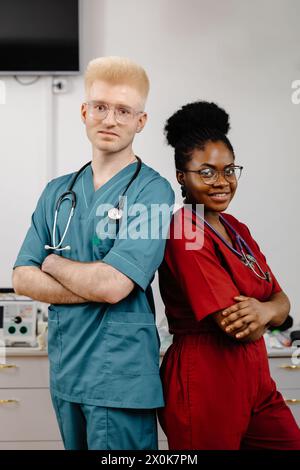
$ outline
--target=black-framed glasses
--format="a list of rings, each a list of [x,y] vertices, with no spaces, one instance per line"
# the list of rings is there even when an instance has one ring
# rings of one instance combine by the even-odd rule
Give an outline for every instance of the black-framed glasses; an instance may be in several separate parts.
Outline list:
[[[223,170],[217,170],[213,168],[205,168],[198,170],[176,170],[184,173],[186,172],[190,172],[198,174],[204,183],[209,185],[213,184],[218,180],[219,174],[223,174],[224,178],[230,183],[236,182],[240,177],[242,173],[243,166],[234,165],[227,167]]]
[[[115,119],[118,123],[122,124],[126,124],[130,122],[135,116],[144,112],[142,111],[136,111],[132,108],[124,105],[120,105],[112,106],[104,102],[96,101],[90,101],[85,103],[88,108],[88,113],[91,118],[99,120],[104,120],[107,116],[110,110],[113,109]]]

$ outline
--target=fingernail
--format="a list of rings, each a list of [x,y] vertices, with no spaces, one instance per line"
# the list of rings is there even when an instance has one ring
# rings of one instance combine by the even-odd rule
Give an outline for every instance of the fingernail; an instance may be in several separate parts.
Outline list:
[[[228,332],[232,331],[231,330],[230,326],[229,328],[228,326],[225,331]]]

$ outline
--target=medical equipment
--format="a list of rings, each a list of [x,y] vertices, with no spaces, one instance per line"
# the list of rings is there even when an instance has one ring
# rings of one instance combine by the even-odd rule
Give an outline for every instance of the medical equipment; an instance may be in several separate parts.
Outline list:
[[[270,282],[271,280],[271,276],[269,271],[264,272],[255,257],[250,247],[246,242],[231,225],[221,214],[220,218],[223,224],[231,230],[235,237],[235,239],[240,251],[237,250],[226,241],[219,232],[215,229],[193,209],[193,213],[204,222],[205,225],[209,227],[228,248],[239,257],[242,262],[253,271],[254,274],[261,279]]]
[[[8,290],[3,289],[4,293],[0,293],[0,327],[3,341],[6,346],[11,346],[16,344],[25,343],[30,346],[36,346],[37,328],[37,316],[38,310],[36,302],[29,298],[24,296],[19,296]]]
[[[53,246],[45,245],[45,249],[49,251],[49,249],[58,251],[69,250],[71,249],[70,245],[64,246],[66,247],[61,247],[67,233],[77,202],[76,198],[76,194],[73,190],[75,183],[80,175],[91,162],[88,162],[76,173],[69,186],[66,192],[61,195],[57,201],[55,209],[54,223],[53,224],[52,238]],[[137,166],[135,171],[133,175],[126,186],[125,189],[119,199],[120,199],[116,206],[112,208],[108,211],[108,217],[112,220],[118,221],[122,217],[123,213],[123,205],[124,197],[126,193],[130,186],[137,177],[141,169],[142,162],[140,158],[136,155],[137,161]],[[56,235],[57,219],[59,210],[61,205],[64,200],[70,198],[71,202],[71,207],[69,215],[66,226],[60,241],[56,245]]]

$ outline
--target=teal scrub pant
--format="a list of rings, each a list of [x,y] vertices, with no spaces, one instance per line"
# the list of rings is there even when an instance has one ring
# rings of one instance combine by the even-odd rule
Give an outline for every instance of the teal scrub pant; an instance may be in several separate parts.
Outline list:
[[[61,399],[52,394],[52,400],[64,445],[66,450],[157,450],[158,446],[157,435],[156,411],[152,409],[127,409],[103,407],[70,402]]]

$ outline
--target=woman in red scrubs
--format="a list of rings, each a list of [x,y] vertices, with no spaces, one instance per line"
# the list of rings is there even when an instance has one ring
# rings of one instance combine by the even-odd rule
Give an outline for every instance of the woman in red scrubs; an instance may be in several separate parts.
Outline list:
[[[226,135],[229,129],[228,113],[213,103],[196,102],[184,106],[168,119],[165,129],[168,143],[175,148],[176,174],[185,196],[185,206],[176,213],[171,224],[164,260],[159,272],[160,290],[166,309],[170,332],[174,335],[172,344],[165,355],[161,370],[166,405],[159,413],[160,423],[167,436],[170,449],[300,449],[300,430],[270,375],[266,350],[263,335],[269,325],[278,326],[286,319],[290,308],[289,300],[277,282],[256,242],[252,237],[247,226],[225,212],[237,189],[237,181],[243,169],[235,163],[234,150]],[[190,232],[181,228],[192,225],[198,236],[196,241],[191,247]],[[198,215],[196,203],[204,206],[204,218]]]

